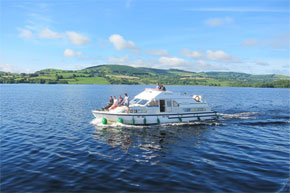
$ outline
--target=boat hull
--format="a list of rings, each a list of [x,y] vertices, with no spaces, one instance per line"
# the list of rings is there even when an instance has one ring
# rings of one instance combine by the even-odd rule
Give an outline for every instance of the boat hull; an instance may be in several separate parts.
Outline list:
[[[128,125],[150,125],[163,124],[170,123],[191,122],[195,122],[206,121],[217,120],[218,116],[216,112],[212,111],[202,112],[178,113],[168,113],[150,114],[138,113],[140,114],[132,113],[113,113],[102,111],[92,111],[93,114],[95,118],[101,122],[105,123],[103,124],[110,123],[119,122]]]

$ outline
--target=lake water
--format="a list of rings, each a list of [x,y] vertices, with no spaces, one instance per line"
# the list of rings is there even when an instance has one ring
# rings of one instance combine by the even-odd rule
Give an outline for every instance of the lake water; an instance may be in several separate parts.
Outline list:
[[[216,123],[204,124],[176,124],[151,127],[102,127],[94,125],[93,116],[91,110],[105,106],[110,95],[117,96],[126,92],[132,97],[146,88],[155,86],[101,85],[0,85],[1,111],[1,192],[125,192],[129,191],[164,192],[289,192],[289,130],[290,122],[289,97],[290,89],[246,88],[200,87],[190,86],[167,86],[168,90],[193,94],[201,94],[215,111],[220,112],[220,121]]]

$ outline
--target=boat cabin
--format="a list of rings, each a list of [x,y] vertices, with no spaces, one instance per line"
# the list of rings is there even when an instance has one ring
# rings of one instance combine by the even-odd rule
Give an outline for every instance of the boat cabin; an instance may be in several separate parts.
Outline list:
[[[130,113],[147,113],[145,114],[152,113],[176,113],[187,112],[204,111],[208,109],[205,107],[205,103],[201,100],[201,96],[193,96],[185,94],[178,93],[174,93],[170,91],[161,91],[153,89],[144,89],[146,90],[134,97],[134,99],[130,101]]]

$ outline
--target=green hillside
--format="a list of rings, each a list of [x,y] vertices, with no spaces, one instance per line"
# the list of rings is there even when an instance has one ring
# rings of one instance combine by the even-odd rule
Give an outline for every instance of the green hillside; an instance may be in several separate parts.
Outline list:
[[[275,87],[290,88],[290,77],[276,74],[262,75],[254,75],[245,73],[229,72],[201,72],[199,73],[175,69],[171,69],[167,70],[141,67],[137,68],[129,66],[111,64],[113,65],[102,65],[90,67],[80,70],[74,70],[46,69],[29,74],[22,73],[18,74],[6,72],[0,72],[0,83],[27,83],[50,84],[155,84],[159,82],[166,85],[191,85],[214,86],[226,86],[249,87]]]

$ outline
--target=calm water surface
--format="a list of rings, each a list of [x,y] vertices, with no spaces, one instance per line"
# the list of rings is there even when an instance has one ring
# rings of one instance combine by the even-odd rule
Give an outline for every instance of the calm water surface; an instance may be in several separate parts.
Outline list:
[[[1,192],[125,192],[129,191],[164,192],[289,192],[289,134],[290,118],[289,101],[290,89],[198,87],[190,86],[167,86],[168,90],[193,94],[202,94],[213,109],[219,112],[221,118],[218,123],[202,124],[176,124],[151,127],[106,127],[95,125],[91,110],[104,106],[111,95],[117,96],[126,92],[132,97],[149,86],[83,85],[0,85],[1,113]]]

